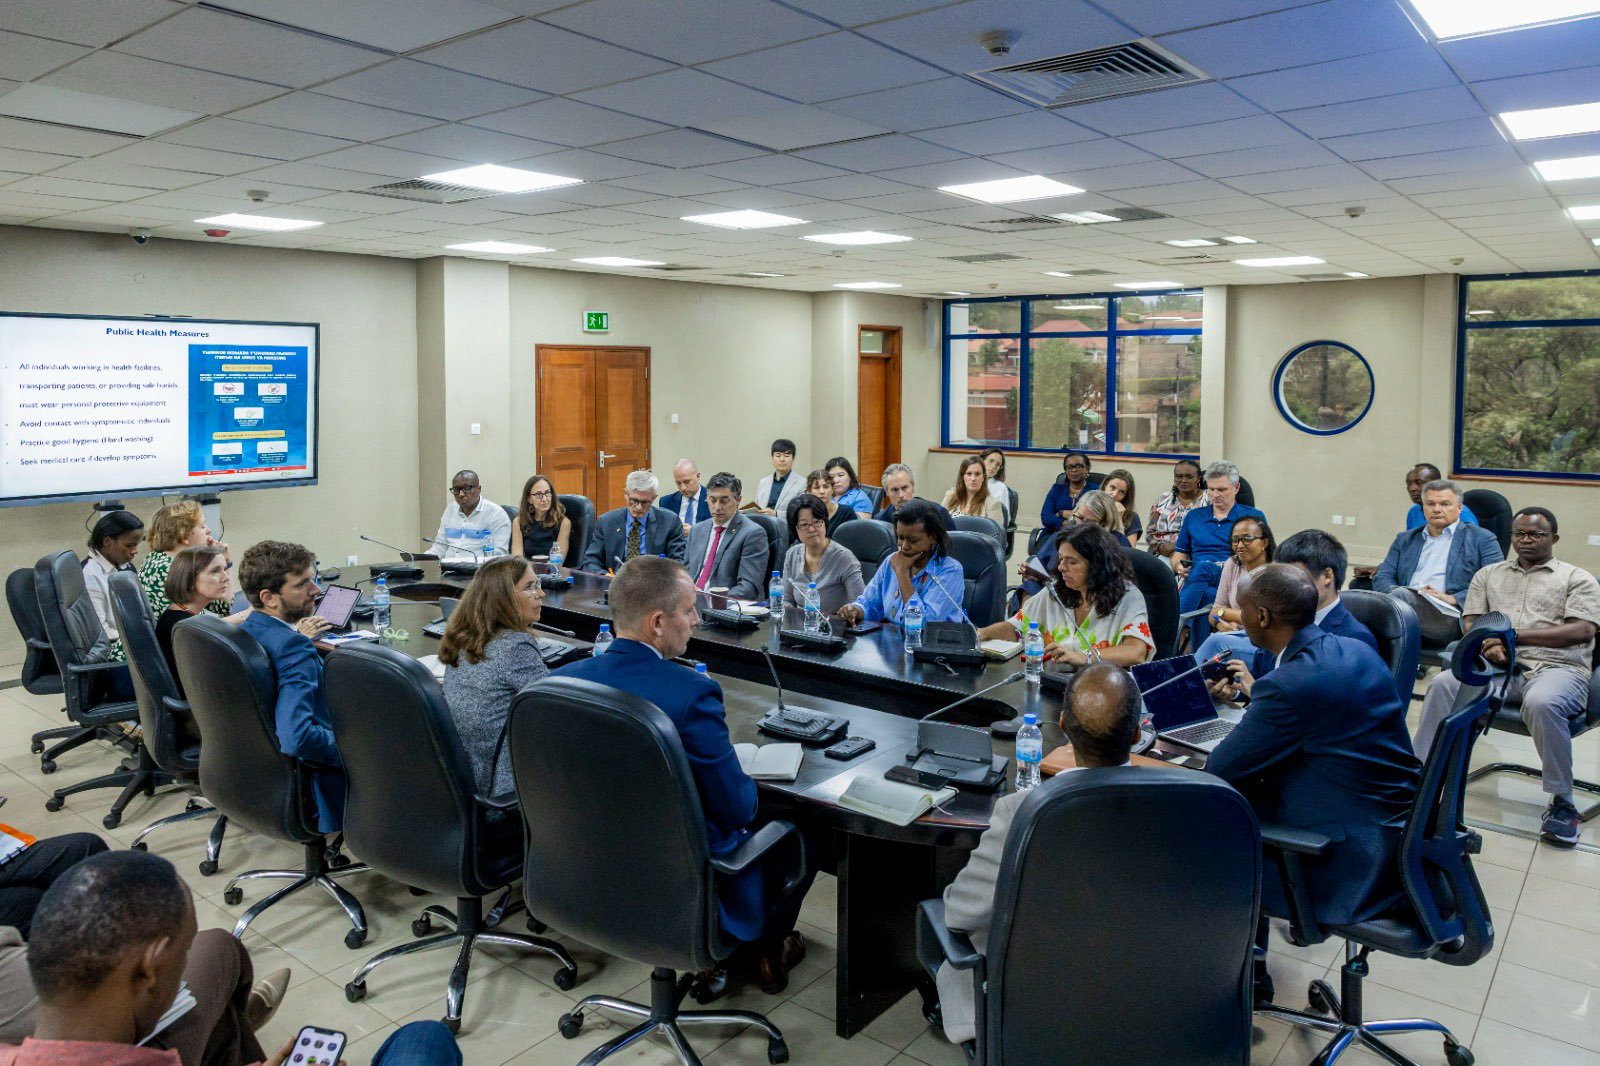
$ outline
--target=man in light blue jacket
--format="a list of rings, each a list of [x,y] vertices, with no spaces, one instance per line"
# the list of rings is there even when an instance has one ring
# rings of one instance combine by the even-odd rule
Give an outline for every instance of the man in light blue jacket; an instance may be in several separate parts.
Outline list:
[[[1424,647],[1443,647],[1461,636],[1460,606],[1473,576],[1481,568],[1503,561],[1504,555],[1491,532],[1461,521],[1461,493],[1456,483],[1438,478],[1423,487],[1421,504],[1426,524],[1398,534],[1373,579],[1373,590],[1407,601],[1418,617]]]

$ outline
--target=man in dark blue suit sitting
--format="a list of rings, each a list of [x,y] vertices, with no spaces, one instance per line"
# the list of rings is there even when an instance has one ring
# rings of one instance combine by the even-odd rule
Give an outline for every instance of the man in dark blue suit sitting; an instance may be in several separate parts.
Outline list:
[[[654,704],[673,722],[688,760],[702,805],[711,853],[720,857],[736,850],[757,827],[758,799],[756,784],[742,768],[730,739],[720,686],[709,677],[670,661],[686,652],[691,632],[699,622],[694,585],[681,562],[642,554],[621,566],[610,586],[609,604],[617,638],[605,653],[562,667],[555,674],[583,679],[634,694]],[[718,899],[723,933],[753,946],[756,969],[764,991],[776,995],[786,987],[788,972],[805,956],[805,943],[795,926],[809,880],[800,890],[768,907],[766,873],[760,866],[737,877],[718,880]]]
[[[315,580],[315,556],[302,545],[264,540],[245,551],[239,566],[239,581],[254,610],[245,619],[242,627],[260,643],[272,663],[277,680],[276,729],[281,752],[302,761],[309,767],[319,829],[327,834],[342,828],[346,783],[341,757],[336,747],[323,688],[323,663],[309,636],[327,625],[313,615],[320,590]]]
[[[1419,783],[1421,766],[1413,751],[1402,704],[1389,669],[1373,650],[1354,640],[1326,633],[1313,623],[1318,600],[1316,587],[1302,568],[1275,562],[1248,576],[1239,591],[1240,612],[1251,641],[1274,657],[1270,675],[1246,684],[1251,702],[1242,720],[1211,754],[1205,769],[1231,783],[1249,798],[1261,820],[1324,833],[1336,842],[1325,856],[1304,861],[1314,919],[1321,925],[1341,925],[1372,918],[1401,898],[1401,883],[1397,857],[1407,817]],[[1263,878],[1262,909],[1265,914],[1288,917],[1287,901],[1278,878]],[[1258,965],[1258,996],[1271,999],[1264,963]]]

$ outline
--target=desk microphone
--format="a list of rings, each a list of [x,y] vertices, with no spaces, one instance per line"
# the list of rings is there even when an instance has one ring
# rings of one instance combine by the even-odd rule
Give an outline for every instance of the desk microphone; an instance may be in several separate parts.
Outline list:
[[[927,722],[959,706],[996,689],[1022,681],[1026,676],[1024,671],[1017,671],[999,681],[974,692],[932,712],[920,718],[918,722]]]
[[[407,562],[415,562],[414,553],[402,548],[363,534],[359,534],[359,539],[382,546],[398,552],[402,561]]]
[[[532,628],[573,639],[577,639],[577,635],[575,632],[539,622],[535,622],[530,624]]]
[[[761,647],[761,652],[769,668],[777,693],[777,703],[776,710],[781,711],[785,710],[782,685],[771,654],[766,647]]]
[[[424,536],[421,540],[437,548],[442,548],[445,552],[454,551],[459,551],[467,553],[472,557],[476,564],[481,565],[482,561],[481,553],[477,552],[470,548],[450,543],[447,539],[443,542]]]

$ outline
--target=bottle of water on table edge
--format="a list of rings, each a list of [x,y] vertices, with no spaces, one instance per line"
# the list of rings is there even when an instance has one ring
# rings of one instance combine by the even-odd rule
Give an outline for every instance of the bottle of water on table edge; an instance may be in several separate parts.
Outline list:
[[[380,575],[376,581],[372,597],[373,611],[372,618],[375,631],[381,636],[384,630],[390,627],[391,599],[386,575]]]
[[[594,641],[593,655],[597,656],[607,651],[614,640],[610,625],[606,623],[601,623]]]
[[[1015,744],[1016,771],[1015,788],[1018,793],[1030,790],[1040,784],[1040,766],[1043,756],[1043,739],[1036,714],[1030,712],[1023,715],[1023,724],[1017,732]]]
[[[548,557],[549,565],[554,569],[558,570],[562,567],[564,560],[564,555],[558,539],[552,543]]]
[[[1028,683],[1036,685],[1041,683],[1045,648],[1043,636],[1036,621],[1030,621],[1024,638],[1023,659],[1025,678]]]
[[[822,628],[822,614],[820,606],[820,595],[815,582],[809,582],[803,598],[804,610],[804,631],[810,633],[819,633]]]
[[[919,596],[914,594],[905,607],[902,616],[902,626],[905,650],[908,655],[922,645],[924,623],[922,602]]]
[[[783,608],[784,589],[781,571],[772,571],[769,586],[769,612],[774,624],[781,624]]]

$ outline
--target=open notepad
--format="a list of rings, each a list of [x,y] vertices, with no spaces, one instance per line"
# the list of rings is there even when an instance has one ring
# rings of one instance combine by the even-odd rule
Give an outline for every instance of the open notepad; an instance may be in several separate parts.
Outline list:
[[[957,795],[957,789],[949,786],[936,791],[888,780],[880,776],[864,773],[855,777],[838,801],[841,807],[901,826],[909,825],[913,821]]]
[[[797,743],[775,743],[760,746],[748,743],[741,743],[734,746],[742,768],[752,779],[774,781],[795,781],[803,758],[803,747]]]

